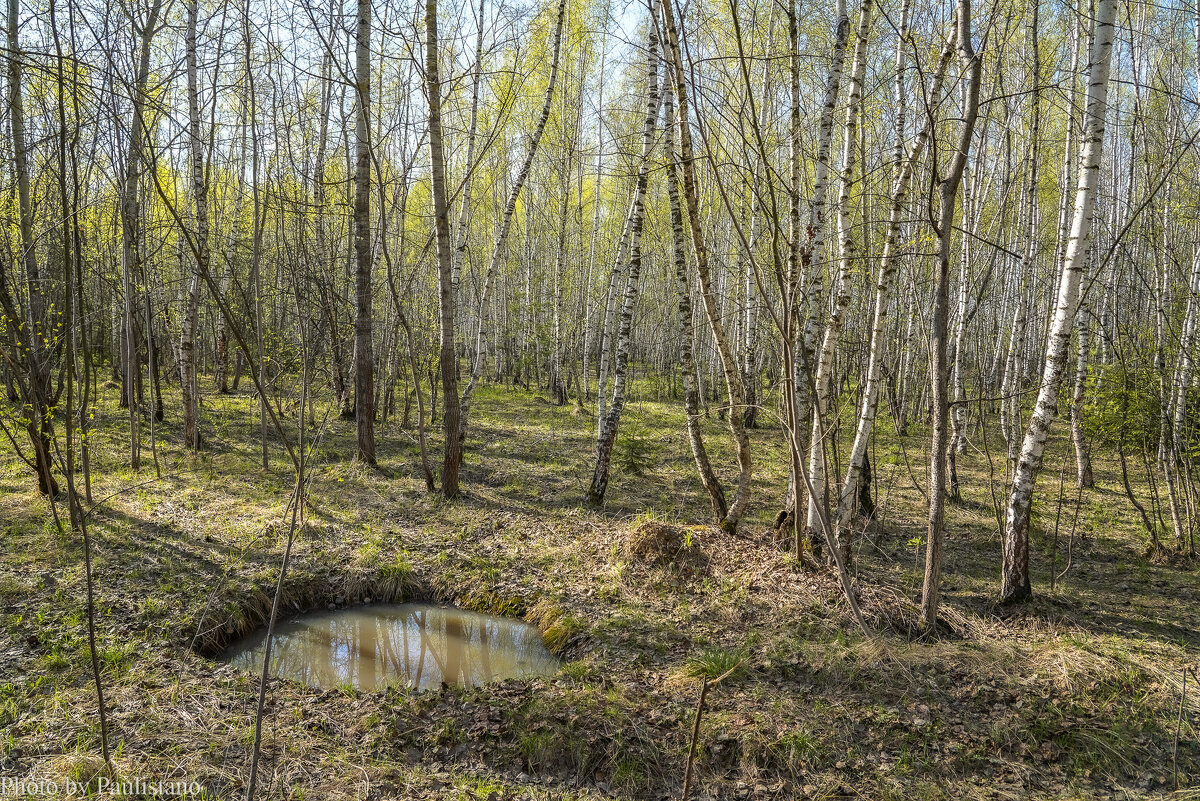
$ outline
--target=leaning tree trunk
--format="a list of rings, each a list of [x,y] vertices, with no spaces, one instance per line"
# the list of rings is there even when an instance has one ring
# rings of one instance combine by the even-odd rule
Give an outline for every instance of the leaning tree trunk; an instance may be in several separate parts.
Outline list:
[[[1095,40],[1090,54],[1089,81],[1086,97],[1086,115],[1075,204],[1070,235],[1062,267],[1054,314],[1047,335],[1046,359],[1036,404],[1024,439],[1007,506],[1002,555],[1001,600],[1008,603],[1024,600],[1032,595],[1029,574],[1029,531],[1034,484],[1041,464],[1050,425],[1057,412],[1057,396],[1066,366],[1070,329],[1079,305],[1082,276],[1086,262],[1104,138],[1108,86],[1117,0],[1097,0]]]
[[[748,503],[752,474],[752,460],[748,436],[744,427],[745,391],[740,369],[728,339],[712,286],[706,240],[700,213],[699,189],[695,173],[695,159],[688,112],[688,96],[683,59],[671,0],[665,0],[661,5],[669,73],[677,104],[684,194],[702,298],[725,380],[729,402],[728,425],[735,444],[739,466],[738,486],[725,518],[719,524],[727,533],[734,533]]]
[[[678,163],[675,154],[673,130],[675,123],[674,103],[669,90],[664,99],[666,116],[664,145],[667,155],[667,181],[672,231],[672,254],[675,271],[680,333],[680,348],[679,355],[689,442],[701,481],[709,495],[717,523],[726,518],[728,510],[724,491],[711,466],[701,433],[698,393],[692,344],[694,336],[692,302],[685,247],[682,212],[679,197]]]
[[[642,128],[642,148],[627,228],[629,235],[629,262],[617,336],[613,386],[611,400],[599,421],[594,471],[586,499],[588,506],[598,507],[602,504],[610,478],[611,453],[616,439],[625,401],[633,313],[639,289],[641,262],[641,237],[645,216],[645,200],[660,100],[658,77],[659,63],[657,27],[653,24],[655,13],[655,0],[648,0],[651,23],[648,27],[646,67],[647,73],[647,93],[646,110]]]

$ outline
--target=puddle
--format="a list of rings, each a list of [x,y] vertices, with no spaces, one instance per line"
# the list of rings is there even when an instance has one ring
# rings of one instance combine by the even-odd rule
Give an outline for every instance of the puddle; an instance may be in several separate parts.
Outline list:
[[[425,604],[378,605],[307,614],[277,623],[272,650],[272,674],[323,689],[351,686],[368,692],[394,683],[421,689],[448,685],[473,686],[507,678],[551,675],[559,669],[559,661],[547,651],[537,628],[518,620]],[[266,636],[265,627],[231,644],[214,658],[254,672],[261,672]]]

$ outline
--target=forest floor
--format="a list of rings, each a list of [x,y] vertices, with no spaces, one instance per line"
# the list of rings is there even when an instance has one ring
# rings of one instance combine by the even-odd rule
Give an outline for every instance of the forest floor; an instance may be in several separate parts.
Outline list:
[[[1200,587],[1194,562],[1146,558],[1144,527],[1121,491],[1116,461],[1096,456],[1097,489],[1082,492],[1077,523],[1070,468],[1060,516],[1058,478],[1066,458],[1065,425],[1058,423],[1038,492],[1032,560],[1036,600],[1011,609],[995,606],[999,556],[994,509],[1004,475],[995,432],[959,459],[964,500],[948,505],[943,628],[937,637],[919,636],[913,626],[922,570],[926,432],[915,426],[902,441],[882,421],[874,457],[880,524],[855,550],[858,593],[874,634],[857,631],[831,572],[802,568],[772,542],[769,528],[787,480],[780,431],[769,424],[753,433],[756,478],[750,515],[733,538],[713,528],[687,447],[680,404],[640,399],[627,405],[607,508],[597,513],[580,507],[590,476],[593,418],[525,393],[485,386],[476,401],[460,502],[448,503],[424,491],[413,434],[391,424],[378,430],[379,472],[353,461],[353,421],[333,420],[323,438],[286,584],[288,609],[414,597],[524,617],[539,626],[564,663],[555,677],[426,692],[315,691],[288,681],[272,682],[265,721],[259,797],[290,799],[654,799],[679,797],[700,679],[741,661],[741,668],[710,692],[699,735],[694,797],[911,799],[1200,798],[1200,689],[1190,681],[1180,717],[1184,673],[1200,644]],[[294,476],[277,440],[268,471],[259,466],[255,403],[248,395],[204,398],[206,449],[195,457],[183,453],[171,414],[158,428],[160,479],[149,456],[138,474],[128,469],[122,418],[108,389],[93,442],[93,539],[100,654],[114,762],[120,780],[200,782],[210,799],[244,796],[250,760],[258,679],[201,655],[263,620],[278,573]],[[59,532],[26,467],[8,456],[0,466],[0,776],[84,780],[98,770],[99,724],[88,655],[82,545]],[[677,525],[688,532],[676,557],[649,561],[630,542],[644,523]],[[715,415],[703,424],[714,462],[726,480],[733,478],[730,438]],[[1050,589],[1051,558],[1063,577]]]

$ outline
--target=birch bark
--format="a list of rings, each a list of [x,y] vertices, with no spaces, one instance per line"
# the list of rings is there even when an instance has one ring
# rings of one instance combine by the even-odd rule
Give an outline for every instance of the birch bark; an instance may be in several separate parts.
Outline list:
[[[674,144],[675,109],[672,95],[668,90],[664,95],[666,121],[664,146],[667,156],[667,181],[672,233],[672,254],[675,272],[678,313],[681,341],[679,355],[689,442],[701,481],[709,495],[715,518],[718,523],[727,516],[728,510],[723,488],[711,467],[700,429],[700,413],[692,343],[694,338],[692,302],[686,255],[682,211],[680,202],[678,167]]]
[[[821,528],[818,506],[823,503],[827,477],[825,453],[827,432],[824,427],[829,416],[833,359],[850,302],[852,289],[849,278],[855,247],[851,224],[850,203],[857,168],[857,135],[871,21],[874,8],[874,0],[862,0],[848,93],[839,194],[836,207],[838,238],[838,265],[832,288],[834,299],[833,309],[827,321],[814,376],[815,398],[808,467],[811,489],[808,505],[806,529],[811,539]],[[848,538],[842,538],[836,543],[842,550],[843,562],[849,559]]]
[[[586,497],[586,503],[594,508],[602,505],[610,478],[611,453],[615,443],[625,402],[634,307],[638,296],[642,257],[641,240],[645,214],[645,200],[660,103],[658,74],[660,57],[657,27],[654,23],[656,0],[648,0],[649,19],[646,58],[647,91],[646,108],[642,126],[642,146],[632,203],[626,225],[629,244],[629,259],[617,334],[612,396],[610,402],[599,419],[593,476]],[[600,394],[604,394],[605,386],[600,383]]]
[[[1089,79],[1086,97],[1085,124],[1071,231],[1064,257],[1054,313],[1048,332],[1046,358],[1036,404],[1024,439],[1007,506],[1002,555],[1001,601],[1008,603],[1024,600],[1032,595],[1029,574],[1029,531],[1033,490],[1051,423],[1057,412],[1057,396],[1065,368],[1070,328],[1079,305],[1081,281],[1087,258],[1104,138],[1108,84],[1117,0],[1097,0],[1095,40],[1089,56]]]
[[[748,502],[753,467],[749,441],[744,425],[745,391],[737,360],[730,345],[712,287],[706,238],[700,215],[699,191],[695,173],[695,161],[688,110],[688,94],[678,28],[676,24],[671,0],[664,0],[661,7],[669,70],[678,110],[678,128],[684,193],[702,300],[726,384],[729,403],[728,425],[735,444],[739,466],[738,486],[725,518],[719,524],[726,533],[734,533]]]
[[[895,134],[898,144],[894,151],[894,174],[888,221],[875,288],[874,315],[870,337],[868,363],[864,379],[862,402],[850,455],[848,471],[839,501],[837,524],[839,528],[848,527],[852,519],[860,488],[870,435],[875,421],[887,336],[888,311],[893,301],[893,288],[901,230],[906,213],[908,194],[915,165],[920,159],[933,131],[935,118],[929,114],[923,126],[907,152],[903,141],[903,120],[898,120]],[[955,50],[957,28],[951,30],[932,77],[928,93],[929,107],[935,110],[940,104],[944,79]],[[900,40],[897,45],[897,95],[906,90],[901,86],[907,35],[907,22],[910,3],[906,2],[901,15]]]
[[[559,68],[563,27],[566,9],[566,0],[559,0],[549,78],[544,103],[527,152],[509,194],[496,238],[493,245],[480,297],[475,335],[475,352],[471,362],[470,376],[460,402],[460,412],[456,434],[446,429],[447,443],[453,433],[458,443],[454,450],[456,458],[460,460],[466,436],[473,393],[481,375],[483,364],[483,345],[485,312],[503,253],[503,248],[511,227],[517,203],[530,171],[549,117]]]

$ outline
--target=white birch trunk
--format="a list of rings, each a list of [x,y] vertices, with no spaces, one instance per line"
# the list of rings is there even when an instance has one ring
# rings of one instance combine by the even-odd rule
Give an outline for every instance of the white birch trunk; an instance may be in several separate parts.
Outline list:
[[[1007,507],[1003,547],[1001,598],[1004,602],[1020,601],[1031,596],[1029,573],[1029,531],[1033,490],[1051,423],[1057,411],[1057,396],[1065,368],[1071,326],[1079,305],[1082,276],[1086,262],[1103,146],[1108,87],[1117,0],[1097,0],[1095,43],[1090,53],[1089,78],[1086,100],[1086,117],[1074,213],[1053,316],[1047,335],[1046,359],[1036,404],[1022,446]]]
[[[657,26],[653,24],[656,12],[655,0],[648,0],[650,22],[646,52],[647,98],[642,130],[642,146],[632,205],[627,225],[629,240],[629,262],[617,336],[612,397],[603,417],[599,421],[593,477],[586,498],[588,506],[597,507],[602,506],[610,477],[610,465],[612,449],[615,443],[625,402],[634,307],[638,297],[642,257],[641,240],[645,214],[645,199],[649,176],[651,155],[655,142],[656,124],[661,100],[658,78],[659,62]],[[600,392],[605,392],[601,383]]]
[[[520,195],[528,176],[549,116],[558,74],[561,49],[563,25],[566,11],[566,0],[559,0],[557,11],[550,73],[544,103],[527,152],[511,189],[491,253],[481,292],[475,334],[475,352],[471,362],[470,377],[461,397],[459,422],[457,434],[460,451],[467,432],[472,396],[483,366],[483,348],[485,312]]]
[[[850,216],[850,198],[856,179],[858,142],[857,137],[868,42],[874,5],[873,0],[862,0],[849,88],[844,134],[840,188],[836,211],[839,242],[837,271],[832,287],[834,303],[832,312],[827,321],[814,377],[816,395],[812,423],[808,469],[811,484],[806,527],[810,534],[820,530],[819,505],[823,503],[827,476],[825,460],[825,437],[830,401],[833,359],[851,298],[849,276],[855,248]],[[839,543],[843,550],[843,559],[848,557],[847,549]]]
[[[900,234],[906,212],[908,193],[914,168],[921,157],[933,130],[933,117],[928,118],[906,155],[903,140],[903,122],[898,120],[896,134],[899,144],[893,152],[896,159],[888,223],[875,287],[874,314],[870,337],[868,362],[863,384],[862,401],[850,454],[849,466],[838,506],[837,527],[841,529],[849,526],[853,516],[865,464],[868,444],[878,408],[878,396],[886,350],[888,311],[893,301],[893,286],[898,261],[896,253],[900,246]],[[940,101],[945,75],[954,53],[957,31],[952,30],[944,47],[932,78],[928,94],[930,106],[935,108]],[[903,91],[901,84],[907,35],[907,15],[910,4],[906,1],[901,18],[901,33],[897,48],[897,94]]]

